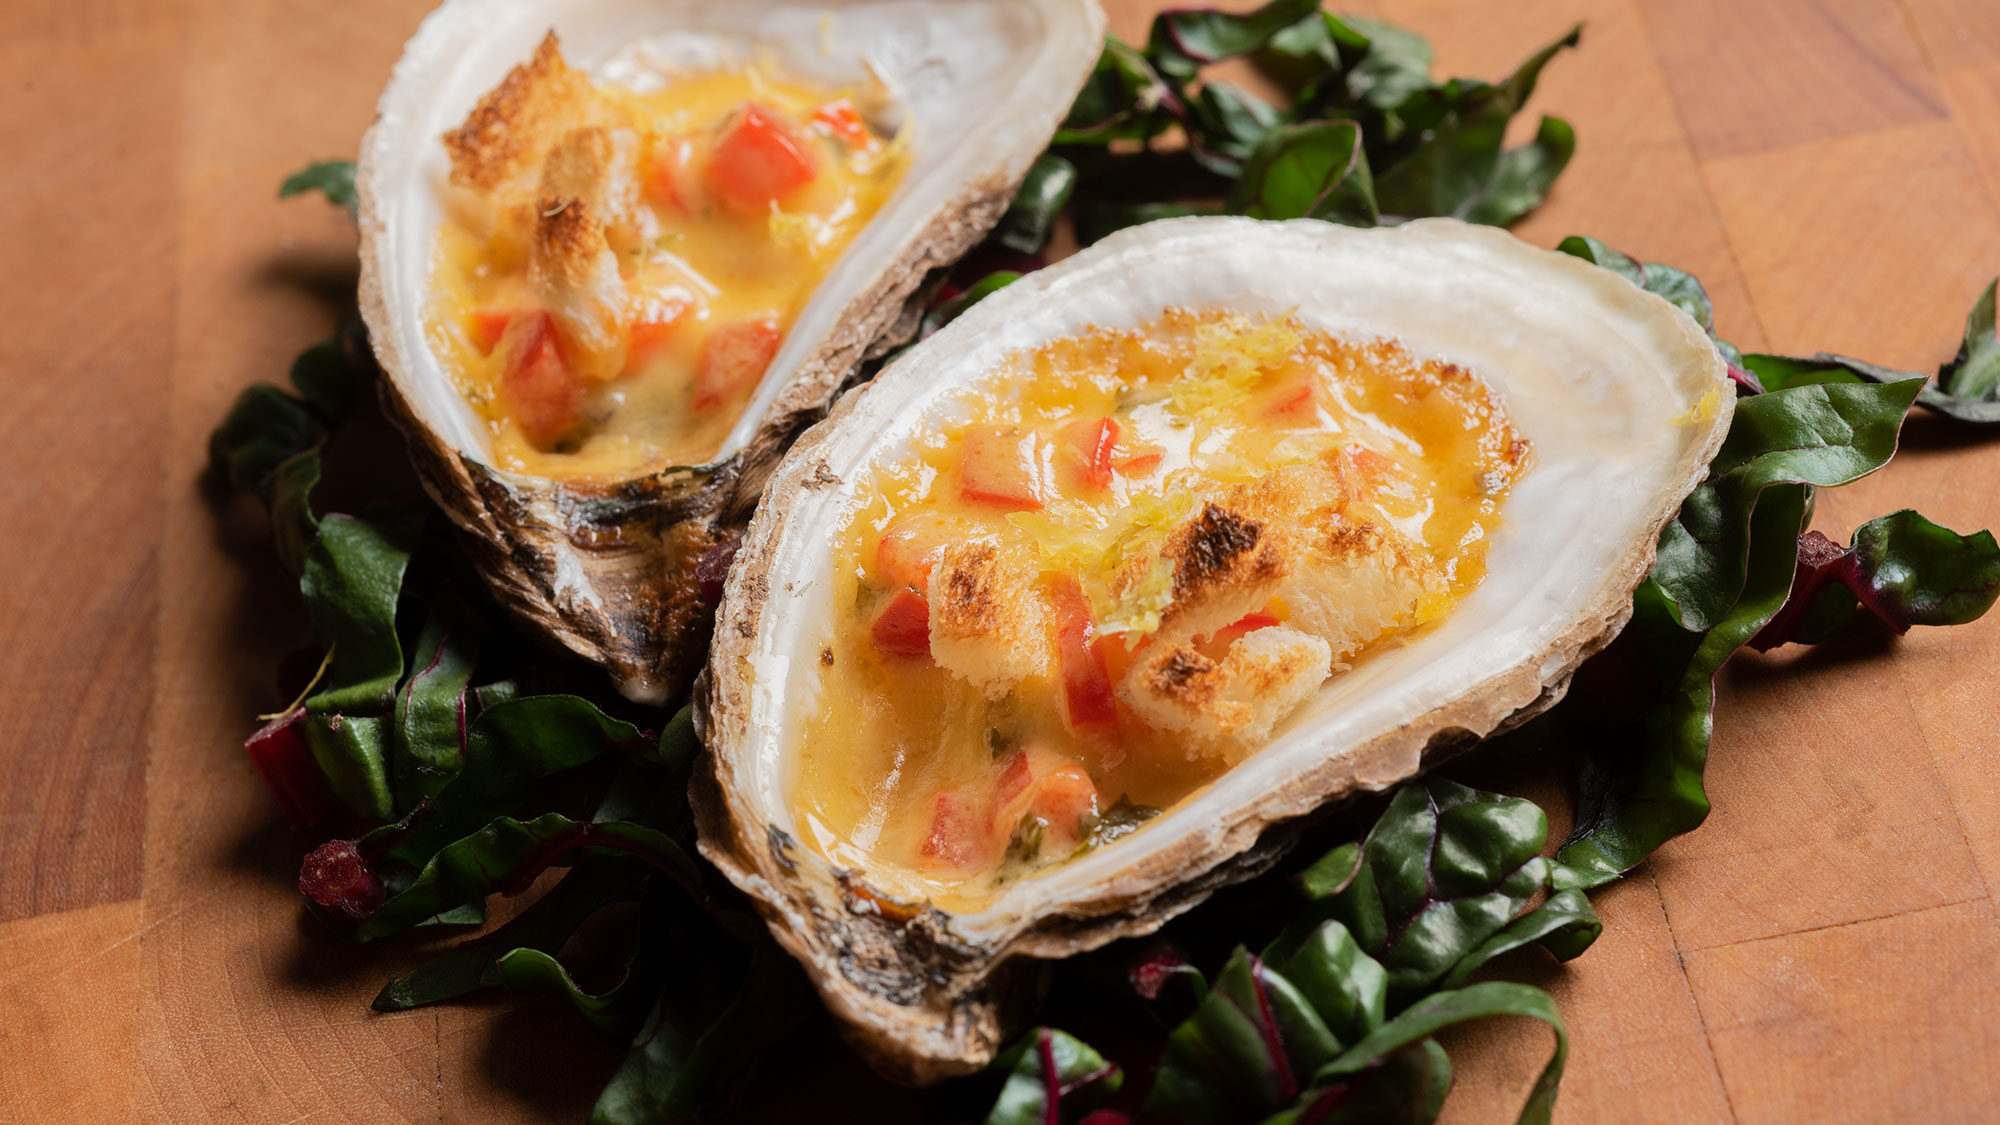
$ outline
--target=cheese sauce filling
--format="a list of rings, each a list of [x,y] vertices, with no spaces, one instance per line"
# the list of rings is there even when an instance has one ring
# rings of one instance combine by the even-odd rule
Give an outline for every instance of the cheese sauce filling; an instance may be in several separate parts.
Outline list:
[[[858,107],[881,99],[864,91],[825,89],[785,79],[760,66],[672,76],[661,89],[643,93],[593,81],[564,63],[552,33],[532,60],[516,68],[444,142],[453,159],[448,215],[435,248],[428,333],[434,352],[489,429],[495,466],[540,476],[616,478],[663,466],[706,462],[717,453],[819,280],[896,189],[907,164],[906,151],[872,127]]]
[[[1131,831],[1252,753],[1333,674],[1443,614],[1482,578],[1487,540],[1531,454],[1490,388],[1463,368],[1415,359],[1395,343],[1349,341],[1282,319],[1174,309],[1135,331],[1094,330],[1017,355],[967,393],[970,421],[927,436],[906,460],[877,469],[859,509],[833,547],[838,623],[819,656],[821,687],[794,749],[789,800],[810,844],[840,867],[862,866],[887,889],[967,909],[1015,878]]]

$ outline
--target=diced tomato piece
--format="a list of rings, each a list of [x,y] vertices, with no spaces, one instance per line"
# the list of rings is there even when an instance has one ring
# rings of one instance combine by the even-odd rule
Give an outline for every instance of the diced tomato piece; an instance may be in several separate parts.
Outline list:
[[[929,831],[920,850],[921,854],[939,861],[946,866],[964,868],[975,866],[982,861],[987,851],[987,827],[977,803],[957,792],[942,792],[934,798],[933,815]]]
[[[1051,770],[1036,781],[1028,810],[1047,823],[1050,830],[1069,843],[1077,842],[1099,810],[1097,789],[1089,774],[1078,764],[1066,763]]]
[[[774,316],[723,324],[713,329],[705,340],[694,387],[693,406],[695,410],[705,410],[746,393],[760,381],[782,341],[782,332]]]
[[[516,310],[483,308],[471,311],[466,322],[467,337],[481,355],[489,355],[501,339],[510,323],[519,314]]]
[[[851,148],[863,148],[873,139],[850,99],[843,98],[822,106],[812,114],[811,122]]]
[[[1164,460],[1164,448],[1151,443],[1135,443],[1115,451],[1112,463],[1117,470],[1129,477],[1143,477],[1155,471]]]
[[[871,637],[877,649],[886,655],[898,657],[928,657],[930,651],[928,602],[922,595],[905,588],[897,591],[877,614],[871,626]]]
[[[629,333],[626,367],[628,371],[637,369],[649,360],[674,333],[693,304],[693,295],[684,289],[672,287],[649,293],[641,302]]]
[[[1037,479],[1033,435],[1010,428],[993,426],[973,426],[966,431],[962,458],[960,492],[965,498],[990,503],[1017,510],[1042,508],[1044,503]]]
[[[927,589],[930,573],[948,541],[935,514],[921,511],[908,514],[892,522],[882,533],[876,548],[876,570],[879,577],[888,584],[922,591]]]
[[[1272,607],[1268,607],[1264,610],[1251,612],[1235,622],[1216,631],[1207,637],[1200,647],[1213,658],[1219,660],[1237,639],[1256,630],[1281,624],[1283,619],[1271,611]]]
[[[1081,483],[1091,489],[1102,490],[1109,487],[1113,478],[1115,452],[1122,430],[1116,419],[1106,416],[1077,419],[1065,424],[1060,431],[1068,457],[1073,460]]]
[[[1263,416],[1270,419],[1295,422],[1309,420],[1317,415],[1319,404],[1319,385],[1310,374],[1301,374],[1279,384],[1264,400],[1258,412]]]
[[[750,102],[732,122],[717,145],[708,169],[708,183],[726,204],[743,212],[762,213],[818,176],[818,157],[792,124],[774,111]]]
[[[563,357],[553,323],[547,313],[539,311],[514,317],[502,339],[506,358],[499,389],[502,404],[532,442],[546,445],[564,436],[576,426],[585,388]]]
[[[1053,583],[1051,589],[1057,621],[1057,656],[1064,689],[1066,716],[1071,727],[1078,730],[1091,728],[1116,730],[1116,705],[1104,655],[1094,637],[1090,607],[1075,577],[1063,576]]]

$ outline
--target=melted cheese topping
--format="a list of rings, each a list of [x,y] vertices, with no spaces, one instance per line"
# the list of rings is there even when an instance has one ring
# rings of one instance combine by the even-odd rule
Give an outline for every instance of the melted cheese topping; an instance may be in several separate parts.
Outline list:
[[[1097,330],[1018,355],[968,393],[971,420],[928,436],[909,459],[880,468],[833,552],[837,603],[851,605],[820,655],[822,685],[795,745],[789,799],[810,844],[839,866],[865,866],[884,887],[954,909],[974,906],[1011,879],[1132,830],[1255,751],[1329,676],[1444,613],[1482,578],[1487,539],[1530,454],[1487,385],[1455,365],[1417,361],[1395,343],[1346,341],[1284,319],[1177,310],[1136,331]]]
[[[713,457],[750,399],[771,356],[833,262],[897,188],[908,154],[871,127],[855,106],[879,95],[809,86],[758,67],[676,76],[660,90],[644,93],[594,83],[564,65],[551,37],[534,60],[519,67],[446,142],[454,161],[449,220],[439,231],[428,337],[450,376],[489,428],[495,465],[538,476],[616,478],[667,465],[701,463]]]

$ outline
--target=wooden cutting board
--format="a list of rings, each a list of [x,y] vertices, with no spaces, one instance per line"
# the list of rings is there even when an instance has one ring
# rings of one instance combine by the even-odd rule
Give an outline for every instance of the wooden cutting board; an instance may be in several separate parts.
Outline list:
[[[217,502],[201,483],[206,434],[244,383],[277,378],[352,295],[354,238],[344,216],[312,199],[279,204],[273,187],[305,159],[352,154],[386,72],[429,0],[11,0],[0,9],[0,377],[15,400],[0,426],[0,1121],[579,1121],[618,1054],[550,1005],[505,1000],[381,1017],[366,1007],[383,978],[421,956],[413,946],[352,950],[303,918],[290,883],[305,842],[284,828],[236,744],[273,700],[271,666],[305,634],[255,512]],[[1518,965],[1558,997],[1574,1040],[1558,1115],[1568,1121],[1989,1121],[2000,1098],[2000,783],[2000,619],[1897,641],[1738,659],[1724,677],[1710,777],[1711,820],[1598,900],[1606,935],[1572,966]],[[1542,245],[1578,231],[1697,272],[1718,299],[1724,333],[1749,349],[1838,351],[1923,370],[1952,354],[1963,314],[2000,262],[2000,2],[1981,0],[1416,0],[1356,5],[1432,37],[1442,71],[1495,76],[1578,18],[1589,22],[1582,48],[1551,66],[1535,107],[1572,120],[1582,145],[1552,202],[1519,230]],[[1821,498],[1817,523],[1831,534],[1906,505],[1964,531],[2000,522],[2000,440],[1917,416],[1891,469]],[[1506,1023],[1458,1036],[1454,1121],[1509,1120],[1548,1046],[1544,1030]],[[832,1059],[791,1080],[830,1084],[818,1120],[893,1119],[901,1102]],[[1561,779],[1533,764],[1479,762],[1478,778],[1563,806]],[[1154,4],[1111,2],[1118,31],[1138,36]],[[372,454],[393,464],[401,449],[385,431]]]

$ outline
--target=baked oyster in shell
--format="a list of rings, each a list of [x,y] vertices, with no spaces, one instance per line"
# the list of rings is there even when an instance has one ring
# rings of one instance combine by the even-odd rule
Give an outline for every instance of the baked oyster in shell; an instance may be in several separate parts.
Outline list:
[[[358,161],[362,313],[385,374],[384,394],[429,492],[463,532],[474,561],[503,603],[567,647],[604,666],[627,696],[657,704],[681,695],[696,670],[710,618],[693,573],[695,561],[744,518],[789,441],[819,417],[865,356],[905,338],[913,326],[910,303],[928,273],[961,257],[997,221],[1097,59],[1105,24],[1094,0],[838,0],[810,5],[761,0],[447,0],[412,37],[384,95]],[[442,139],[553,31],[570,63],[598,81],[633,85],[754,59],[827,86],[869,86],[886,92],[885,122],[909,152],[902,183],[814,289],[715,458],[701,465],[650,467],[620,479],[563,482],[496,468],[490,433],[453,384],[426,334],[438,230],[447,220],[448,155]]]
[[[886,1072],[918,1083],[968,1071],[988,1061],[1029,1010],[1035,974],[1024,959],[1062,957],[1155,929],[1223,885],[1266,870],[1289,840],[1287,825],[1342,794],[1384,788],[1421,770],[1429,759],[1520,723],[1559,700],[1578,666],[1622,629],[1662,528],[1706,471],[1734,408],[1725,365],[1702,329],[1674,306],[1603,269],[1523,243],[1502,231],[1439,219],[1368,231],[1319,223],[1204,217],[1135,227],[999,292],[911,351],[802,437],[773,475],[726,585],[709,663],[695,693],[707,770],[694,789],[703,852],[760,906],[778,940],[802,961],[855,1042]],[[880,466],[908,457],[922,435],[964,420],[976,405],[965,391],[1021,352],[1092,329],[1141,326],[1173,307],[1294,318],[1337,337],[1392,341],[1418,358],[1448,361],[1488,382],[1535,453],[1491,540],[1485,579],[1440,620],[1327,680],[1257,751],[1128,835],[998,888],[986,902],[948,912],[891,890],[862,863],[838,868],[807,843],[788,791],[801,716],[818,702],[821,662],[841,613],[830,551]]]

